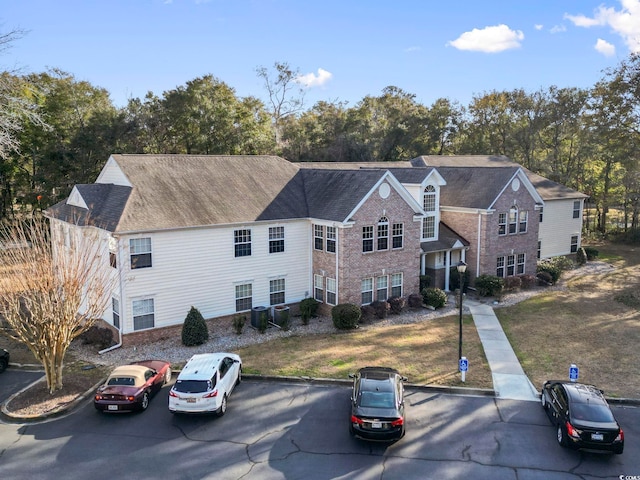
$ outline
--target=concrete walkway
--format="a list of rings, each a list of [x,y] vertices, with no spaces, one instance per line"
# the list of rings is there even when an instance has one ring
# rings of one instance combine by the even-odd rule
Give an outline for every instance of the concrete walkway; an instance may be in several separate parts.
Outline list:
[[[464,299],[463,307],[468,308],[472,316],[492,373],[494,390],[498,398],[507,399],[539,401],[538,392],[525,374],[496,316],[492,307],[470,299]]]

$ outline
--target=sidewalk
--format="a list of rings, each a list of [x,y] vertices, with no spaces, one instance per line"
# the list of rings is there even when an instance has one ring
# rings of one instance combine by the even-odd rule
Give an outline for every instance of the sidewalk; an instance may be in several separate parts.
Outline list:
[[[492,307],[468,298],[464,300],[463,306],[468,308],[473,318],[479,336],[482,343],[489,366],[492,372],[494,390],[498,398],[520,400],[539,401],[538,392],[524,372],[496,316]]]

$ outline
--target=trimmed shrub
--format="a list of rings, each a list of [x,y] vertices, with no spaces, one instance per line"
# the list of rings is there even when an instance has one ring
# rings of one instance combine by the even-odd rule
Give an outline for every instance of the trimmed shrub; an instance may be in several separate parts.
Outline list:
[[[361,317],[360,321],[364,323],[365,322],[371,322],[373,319],[375,315],[375,309],[370,305],[364,305],[362,306],[361,307]]]
[[[502,278],[492,275],[485,275],[487,274],[476,277],[475,286],[479,295],[483,297],[490,296],[495,296],[500,295],[504,287],[504,281]]]
[[[315,316],[319,305],[319,302],[314,299],[315,298],[310,297],[305,299],[300,302],[300,309],[302,321],[306,326],[309,322],[310,318]]]
[[[585,248],[579,248],[576,254],[576,263],[581,266],[586,264],[587,262],[587,255],[584,249]]]
[[[408,298],[408,302],[409,308],[416,309],[422,308],[423,303],[423,299],[422,295],[415,293],[411,294],[410,294]]]
[[[537,273],[537,275],[538,283],[545,286],[552,285],[553,283],[553,279],[550,273],[546,271],[541,271]]]
[[[207,342],[209,339],[208,329],[205,321],[199,310],[192,306],[184,322],[182,330],[182,343],[186,346],[193,346],[200,345]]]
[[[521,288],[527,290],[525,289],[530,289],[536,286],[537,284],[537,280],[536,276],[528,274],[523,274],[518,276],[521,280]]]
[[[390,310],[390,306],[388,302],[386,301],[375,301],[370,305],[374,308],[376,317],[380,319],[384,319],[387,317],[388,313]]]
[[[101,350],[110,347],[113,343],[113,333],[112,329],[100,327],[96,325],[92,325],[89,329],[82,333],[79,337],[84,345],[96,345],[100,351]]]
[[[233,328],[236,334],[238,335],[242,334],[243,329],[246,322],[246,316],[244,315],[235,315],[233,318],[232,322]]]
[[[599,252],[596,248],[586,246],[588,247],[583,247],[584,250],[586,254],[588,262],[589,261],[591,261],[599,257]]]
[[[343,330],[357,328],[361,315],[361,310],[357,305],[351,304],[340,304],[333,307],[331,311],[332,318],[335,328]]]
[[[390,312],[393,314],[401,314],[405,310],[407,303],[405,297],[391,297],[387,300],[390,307]]]
[[[419,279],[420,281],[420,291],[430,287],[432,278],[428,275],[420,275]]]
[[[538,278],[540,278],[538,274],[542,272],[547,273],[550,277],[552,281],[548,283],[555,284],[559,279],[562,271],[559,265],[552,261],[544,261],[537,264],[537,274]]]
[[[447,301],[447,297],[446,293],[442,290],[438,288],[427,288],[422,291],[423,302],[427,305],[429,305],[437,309],[445,306]]]
[[[287,331],[289,331],[291,326],[290,315],[290,313],[288,309],[281,312],[280,313],[280,317],[279,324],[282,330]]]
[[[504,289],[510,291],[515,291],[519,290],[522,286],[522,280],[520,277],[516,276],[509,276],[504,279]]]

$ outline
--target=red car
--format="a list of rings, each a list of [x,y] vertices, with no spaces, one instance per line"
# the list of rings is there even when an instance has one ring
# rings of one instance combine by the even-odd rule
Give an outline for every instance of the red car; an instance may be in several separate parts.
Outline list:
[[[146,360],[127,365],[116,367],[109,376],[104,384],[98,388],[94,398],[94,405],[97,410],[105,412],[142,411],[147,409],[151,397],[157,393],[161,388],[171,380],[171,373],[170,363],[158,360]]]

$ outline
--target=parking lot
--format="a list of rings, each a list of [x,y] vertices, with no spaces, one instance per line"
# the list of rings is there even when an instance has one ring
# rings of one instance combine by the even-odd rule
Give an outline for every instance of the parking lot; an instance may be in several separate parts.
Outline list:
[[[226,416],[173,416],[167,409],[168,387],[164,388],[152,401],[148,410],[140,414],[103,414],[95,411],[90,399],[65,417],[28,425],[0,424],[0,468],[3,478],[57,479],[144,478],[211,478],[308,479],[351,478],[366,479],[421,478],[453,479],[466,478],[483,479],[616,478],[620,475],[638,475],[640,448],[635,440],[639,436],[640,411],[633,407],[613,407],[625,430],[627,443],[624,454],[614,456],[562,450],[556,443],[554,430],[537,402],[444,394],[422,389],[407,389],[407,434],[396,444],[369,443],[354,439],[348,433],[348,421],[350,388],[343,386],[297,384],[245,380],[231,396]],[[9,370],[0,377],[0,391],[5,392],[9,384],[20,386],[12,378],[15,371]]]

